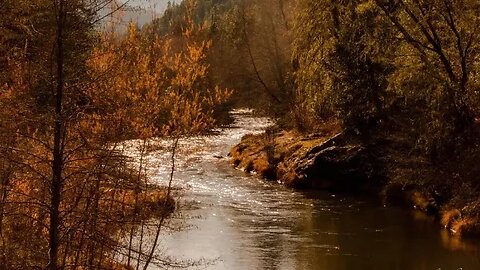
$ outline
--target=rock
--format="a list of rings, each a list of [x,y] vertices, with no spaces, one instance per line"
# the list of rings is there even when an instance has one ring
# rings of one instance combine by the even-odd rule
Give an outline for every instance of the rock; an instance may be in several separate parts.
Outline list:
[[[351,143],[346,143],[345,132],[340,132],[335,135],[321,138],[316,135],[312,137],[305,137],[290,133],[285,133],[276,137],[274,146],[263,136],[245,136],[240,143],[233,148],[230,154],[234,166],[244,168],[248,172],[255,172],[265,178],[278,181],[295,188],[305,188],[326,189],[338,191],[359,191],[369,180],[373,170],[366,149],[359,144]],[[274,154],[269,156],[269,152]]]
[[[327,140],[326,144],[315,146],[302,157],[296,160],[296,162],[289,167],[293,169],[293,173],[287,174],[280,180],[288,185],[295,187],[304,187],[335,190],[348,191],[357,190],[364,186],[372,173],[372,167],[369,161],[365,148],[359,145],[331,146],[331,142]]]

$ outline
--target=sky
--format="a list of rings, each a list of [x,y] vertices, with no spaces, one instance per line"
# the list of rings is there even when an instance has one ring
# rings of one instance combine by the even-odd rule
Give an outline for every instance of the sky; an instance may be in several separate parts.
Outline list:
[[[124,21],[128,21],[132,20],[137,21],[140,26],[144,25],[146,23],[151,22],[152,18],[162,16],[167,6],[168,0],[131,0],[128,5],[135,7],[139,7],[139,9],[135,11],[128,11],[126,12]],[[171,0],[172,3],[176,1]]]
[[[131,0],[129,5],[141,7],[152,10],[156,10],[157,13],[163,13],[165,10],[167,6],[167,4],[169,0]],[[170,2],[174,2],[176,1],[172,1]]]
[[[149,22],[154,18],[161,17],[167,7],[169,0],[118,0],[117,2],[119,6],[120,5],[128,1],[127,8],[122,9],[120,12],[116,12],[113,18],[106,19],[103,21],[104,25],[108,25],[108,21],[114,19],[116,27],[116,31],[123,32],[130,21],[136,22],[141,27],[145,24]],[[173,3],[183,1],[181,0],[171,0],[169,1]],[[100,13],[107,13],[109,9],[104,9],[106,10]]]

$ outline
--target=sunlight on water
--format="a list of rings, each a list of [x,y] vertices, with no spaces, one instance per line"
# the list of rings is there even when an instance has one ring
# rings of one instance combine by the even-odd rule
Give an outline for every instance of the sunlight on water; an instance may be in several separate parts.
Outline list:
[[[182,189],[176,193],[180,211],[171,222],[171,226],[186,225],[188,230],[164,232],[161,250],[165,256],[170,256],[183,260],[204,260],[214,263],[204,265],[204,269],[354,269],[409,269],[418,270],[451,269],[480,269],[478,244],[461,244],[435,228],[430,220],[415,221],[407,211],[391,208],[385,208],[370,199],[311,192],[307,193],[296,192],[274,183],[269,183],[234,169],[229,165],[227,155],[230,148],[246,134],[262,132],[273,123],[267,118],[253,117],[251,110],[237,110],[232,112],[235,122],[229,127],[216,130],[214,135],[182,139],[179,144],[174,182],[174,187]],[[147,159],[149,174],[156,183],[165,184],[170,176],[171,154],[168,150],[173,142],[168,140],[152,142],[159,150],[150,152]],[[132,156],[136,155],[134,147],[139,142],[129,142]]]

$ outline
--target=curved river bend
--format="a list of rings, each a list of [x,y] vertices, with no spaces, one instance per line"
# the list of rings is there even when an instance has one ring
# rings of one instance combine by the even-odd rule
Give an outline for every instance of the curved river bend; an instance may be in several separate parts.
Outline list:
[[[415,270],[480,269],[480,244],[457,240],[438,228],[430,219],[421,214],[396,208],[384,207],[372,199],[315,192],[297,192],[274,183],[269,183],[230,167],[226,156],[230,148],[245,134],[262,132],[271,123],[265,118],[252,117],[247,111],[233,111],[236,122],[230,127],[218,131],[218,135],[192,138],[180,142],[174,184],[183,189],[180,204],[186,205],[176,221],[186,223],[188,230],[174,231],[162,236],[162,246],[166,255],[185,260],[214,260],[213,264],[205,265],[200,269],[309,269],[332,270],[382,269]],[[150,167],[150,173],[159,183],[165,183],[169,173],[169,153],[158,151],[150,155],[150,164],[164,164]]]

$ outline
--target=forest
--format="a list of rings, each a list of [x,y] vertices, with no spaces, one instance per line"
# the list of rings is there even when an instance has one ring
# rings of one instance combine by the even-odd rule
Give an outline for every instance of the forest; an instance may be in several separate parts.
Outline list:
[[[191,0],[169,2],[165,11],[141,27],[132,20],[121,32],[116,18],[129,8],[129,0],[0,0],[0,269],[151,269],[186,268],[201,265],[202,261],[178,260],[158,253],[162,237],[178,207],[173,188],[176,156],[180,142],[196,136],[210,136],[216,129],[233,124],[232,109],[252,108],[256,116],[271,118],[274,124],[261,134],[244,136],[229,154],[234,166],[297,189],[318,189],[379,197],[387,204],[407,206],[434,216],[440,225],[454,234],[465,236],[480,235],[480,48],[480,1],[468,0]],[[169,153],[167,185],[157,184],[147,172],[146,157],[160,148]],[[155,144],[158,139],[168,142],[166,147]],[[143,241],[148,232],[152,241]]]

